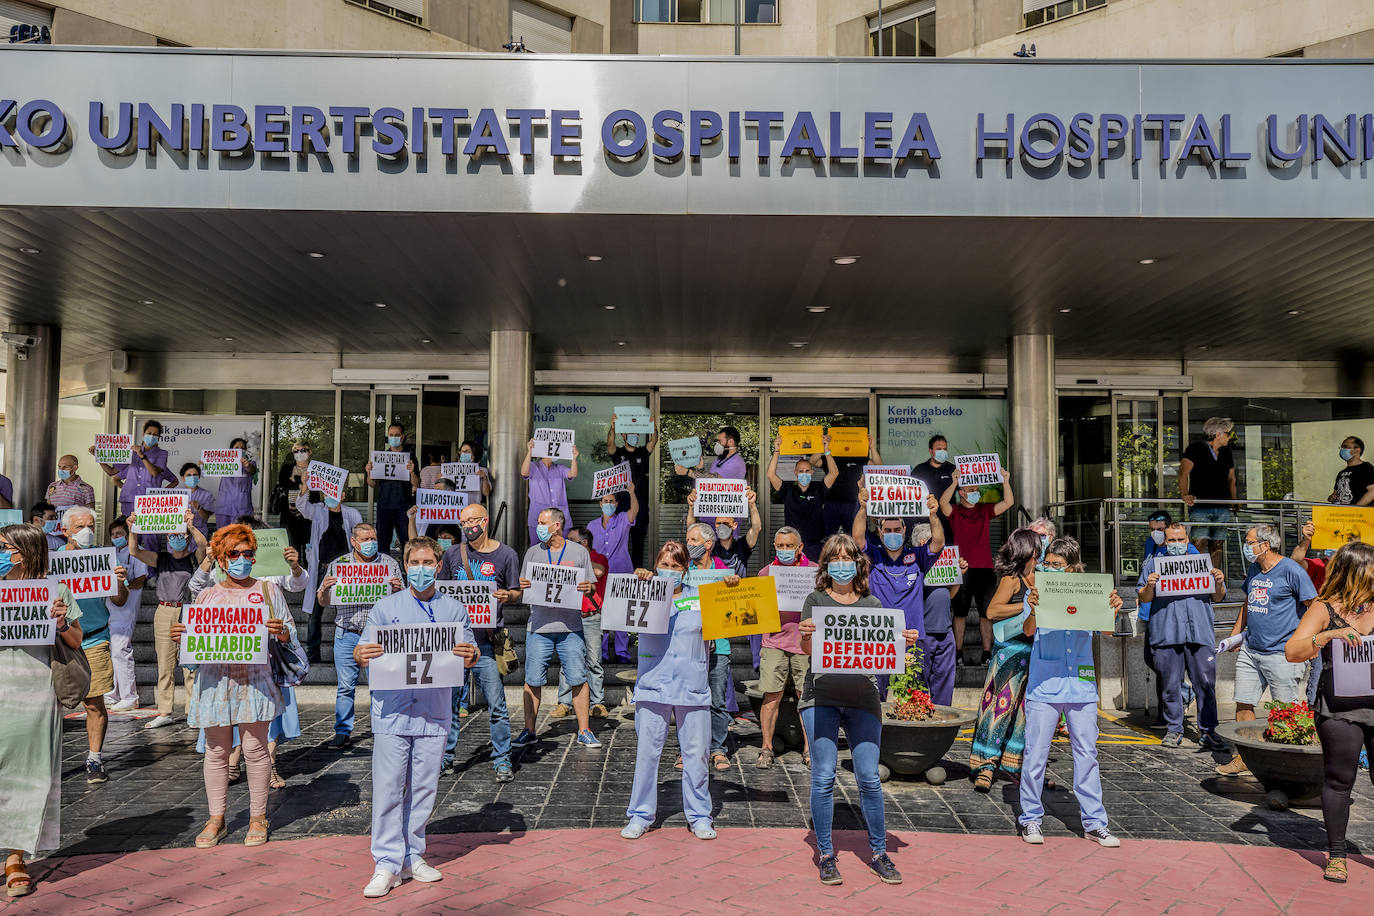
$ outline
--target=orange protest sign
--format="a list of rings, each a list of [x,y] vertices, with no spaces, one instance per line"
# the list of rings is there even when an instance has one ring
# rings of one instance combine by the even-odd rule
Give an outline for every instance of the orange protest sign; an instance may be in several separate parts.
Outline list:
[[[700,585],[699,591],[703,629],[703,636],[706,640],[778,632],[781,628],[775,581],[770,577],[744,578],[733,588],[721,582]]]
[[[1315,528],[1312,544],[1313,549],[1338,549],[1351,541],[1374,542],[1374,507],[1336,506],[1313,506],[1312,518]]]
[[[820,453],[823,449],[823,429],[818,425],[798,425],[794,426],[779,426],[780,445],[778,454],[786,456],[795,455],[805,456]]]
[[[831,427],[829,431],[831,456],[840,457],[867,457],[869,453],[869,439],[867,427]]]

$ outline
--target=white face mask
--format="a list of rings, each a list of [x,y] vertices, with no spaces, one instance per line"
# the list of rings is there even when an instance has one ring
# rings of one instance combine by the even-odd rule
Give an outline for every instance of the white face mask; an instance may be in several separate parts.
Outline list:
[[[79,530],[71,537],[79,548],[84,549],[90,548],[94,543],[94,529],[87,527]]]
[[[293,454],[296,461],[301,462],[305,461],[310,457],[310,453],[308,451],[300,450],[295,450]]]
[[[714,454],[718,456],[723,455],[725,451],[725,446],[717,440],[713,447]]]

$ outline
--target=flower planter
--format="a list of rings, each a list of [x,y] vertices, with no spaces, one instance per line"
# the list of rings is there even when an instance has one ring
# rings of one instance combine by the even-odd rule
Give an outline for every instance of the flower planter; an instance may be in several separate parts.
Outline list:
[[[1270,808],[1281,810],[1290,806],[1290,800],[1306,800],[1319,795],[1324,779],[1321,744],[1299,745],[1278,744],[1265,741],[1263,737],[1268,721],[1266,716],[1252,721],[1223,723],[1215,730],[1219,737],[1234,744],[1245,765],[1266,790],[1266,801]]]
[[[774,734],[774,751],[780,754],[788,747],[801,751],[805,746],[803,729],[797,705],[797,697],[790,691],[785,691],[782,698]],[[759,688],[757,679],[742,682],[754,714],[761,720],[761,712],[763,693]]]
[[[931,784],[940,785],[944,780],[945,768],[937,766],[951,747],[960,730],[972,724],[977,717],[974,711],[945,706],[936,706],[933,717],[922,721],[900,721],[884,715],[880,751],[880,761],[891,773],[912,777],[924,775]]]

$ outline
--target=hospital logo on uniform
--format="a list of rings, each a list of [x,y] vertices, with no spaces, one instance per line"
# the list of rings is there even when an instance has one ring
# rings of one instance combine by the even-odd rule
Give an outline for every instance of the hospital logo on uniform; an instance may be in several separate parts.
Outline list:
[[[912,553],[908,553],[903,557],[903,561],[904,565],[911,565],[915,563],[916,559],[915,555]]]

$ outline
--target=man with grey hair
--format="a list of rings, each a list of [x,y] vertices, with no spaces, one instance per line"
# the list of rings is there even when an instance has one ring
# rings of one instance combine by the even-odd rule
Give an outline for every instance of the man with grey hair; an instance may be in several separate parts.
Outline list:
[[[1180,497],[1188,508],[1194,542],[1200,552],[1211,552],[1214,567],[1222,567],[1222,550],[1227,536],[1226,525],[1233,509],[1237,488],[1233,456],[1229,445],[1233,423],[1230,418],[1212,417],[1203,422],[1203,439],[1188,446],[1181,457],[1178,477]],[[1203,506],[1194,505],[1201,499]]]
[[[1236,720],[1253,721],[1266,686],[1273,701],[1295,702],[1303,697],[1299,685],[1307,666],[1285,660],[1285,646],[1317,592],[1304,569],[1283,553],[1283,539],[1276,527],[1269,525],[1258,525],[1246,532],[1243,553],[1249,566],[1244,586],[1245,602],[1232,629],[1232,637],[1243,634],[1245,638],[1231,651],[1238,651],[1235,674]],[[1237,754],[1230,763],[1217,767],[1217,773],[1236,777],[1248,771]]]
[[[755,764],[759,768],[771,768],[775,758],[772,741],[784,691],[790,680],[799,701],[802,696],[810,660],[809,655],[801,650],[799,626],[801,617],[800,610],[780,610],[780,631],[762,636],[759,669],[759,688],[763,695],[759,718],[760,722],[762,747]],[[812,574],[810,578],[814,589],[814,574],[817,568],[805,553],[801,533],[793,526],[783,526],[774,535],[775,560],[760,570],[760,576],[772,576],[777,568],[808,568]],[[809,759],[809,743],[803,733],[804,759]]]

